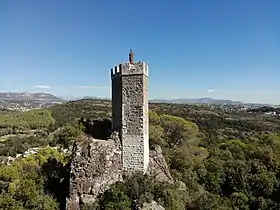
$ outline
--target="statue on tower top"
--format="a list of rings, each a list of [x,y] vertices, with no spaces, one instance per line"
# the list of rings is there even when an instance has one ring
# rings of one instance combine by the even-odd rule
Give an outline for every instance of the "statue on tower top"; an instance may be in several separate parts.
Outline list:
[[[134,63],[134,54],[132,50],[133,49],[130,49],[129,56],[129,63],[132,64]]]

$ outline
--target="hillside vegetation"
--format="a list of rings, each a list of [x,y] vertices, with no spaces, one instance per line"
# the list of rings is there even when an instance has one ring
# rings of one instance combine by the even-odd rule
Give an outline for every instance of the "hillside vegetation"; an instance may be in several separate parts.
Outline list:
[[[46,127],[52,124],[54,124],[54,120],[51,115],[51,111],[47,110],[31,110],[33,111],[21,112],[14,112],[0,115],[0,126],[3,127],[20,127],[28,129],[34,129]]]
[[[84,209],[130,209],[131,205],[137,204],[141,206],[144,202],[156,201],[168,210],[186,209],[195,210],[255,210],[260,209],[269,210],[280,209],[280,118],[256,113],[239,112],[231,110],[225,110],[218,107],[204,107],[193,105],[163,104],[150,104],[149,120],[150,124],[150,145],[151,149],[159,145],[169,166],[172,176],[177,181],[174,185],[159,183],[151,177],[137,175],[127,178],[126,183],[116,183],[100,197],[98,201],[90,206],[85,206]],[[4,206],[4,209],[57,209],[65,204],[65,199],[67,195],[68,165],[69,157],[51,149],[44,149],[37,155],[32,155],[28,158],[18,160],[9,165],[1,165],[0,171],[0,206]],[[82,117],[94,119],[101,118],[110,118],[111,112],[111,105],[110,101],[94,100],[83,100],[55,106],[46,110],[39,110],[22,113],[0,114],[2,129],[7,129],[14,126],[24,125],[27,129],[38,129],[32,136],[25,136],[16,134],[0,144],[1,155],[15,154],[34,146],[60,146],[64,148],[68,148],[83,135],[84,128],[76,122]],[[20,119],[21,124],[17,124],[15,119]]]

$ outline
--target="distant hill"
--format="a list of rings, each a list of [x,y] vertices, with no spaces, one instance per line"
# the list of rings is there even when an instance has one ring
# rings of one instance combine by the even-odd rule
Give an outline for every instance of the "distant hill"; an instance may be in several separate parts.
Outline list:
[[[149,100],[149,102],[154,103],[166,103],[185,104],[214,104],[218,105],[225,104],[233,104],[235,105],[240,104],[244,104],[243,102],[239,101],[235,101],[223,99],[204,98],[197,98],[191,99],[182,98],[178,99],[169,99],[171,100],[165,99],[155,99]],[[83,96],[85,97],[77,98],[74,100],[89,99],[95,99],[108,100],[112,100],[109,98],[105,98],[90,96]]]
[[[240,101],[234,101],[222,99],[203,98],[190,99],[186,99],[183,98],[179,99],[169,99],[171,100],[163,99],[156,99],[150,100],[150,102],[155,103],[168,103],[185,104],[214,104],[218,105],[225,104],[244,104]]]
[[[54,95],[47,93],[32,93],[26,92],[22,93],[10,92],[0,92],[0,100],[39,100],[48,101],[61,102],[64,100]]]
[[[77,97],[73,99],[73,101],[82,100],[110,100],[112,99],[107,97],[103,97],[89,96],[85,96],[81,97]]]

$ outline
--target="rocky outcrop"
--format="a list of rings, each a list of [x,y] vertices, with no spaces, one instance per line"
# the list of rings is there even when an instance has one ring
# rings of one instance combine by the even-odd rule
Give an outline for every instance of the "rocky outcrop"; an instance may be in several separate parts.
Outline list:
[[[157,203],[158,202],[153,201],[149,203],[144,203],[142,208],[139,209],[141,210],[165,210],[165,208]]]
[[[149,157],[150,155],[149,161],[149,165],[147,174],[154,176],[159,181],[165,182],[174,183],[173,179],[171,175],[167,164],[163,155],[162,156],[162,151],[159,145],[154,148],[154,150],[150,150]]]
[[[122,169],[122,152],[117,135],[112,136],[112,138],[108,140],[99,140],[88,137],[73,148],[73,158],[71,163],[70,176],[70,184],[69,188],[70,194],[67,203],[67,210],[80,210],[81,205],[94,202],[98,195],[107,190],[111,185],[118,181],[123,181],[123,176],[125,172]],[[159,146],[155,150],[150,150],[150,162],[147,174],[154,175],[159,181],[174,182],[169,172],[168,167],[162,154]],[[144,208],[145,210],[150,208]]]
[[[110,185],[118,181],[122,181],[122,168],[121,151],[119,147],[114,140],[107,140],[109,141],[93,139],[89,138],[89,137],[82,142],[74,147],[73,152],[73,158],[71,163],[70,176],[70,183],[69,190],[70,194],[69,198],[67,202],[67,210],[80,210],[80,204],[86,203],[90,203],[94,202],[96,198],[99,194],[104,192]]]

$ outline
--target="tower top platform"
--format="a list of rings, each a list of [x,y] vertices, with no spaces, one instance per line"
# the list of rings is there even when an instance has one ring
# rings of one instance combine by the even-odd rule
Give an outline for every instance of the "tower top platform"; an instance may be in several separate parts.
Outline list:
[[[111,78],[114,79],[114,78],[122,76],[135,75],[144,74],[142,75],[148,76],[148,66],[145,62],[141,61],[139,61],[137,62],[132,64],[129,62],[120,64],[111,69]]]

